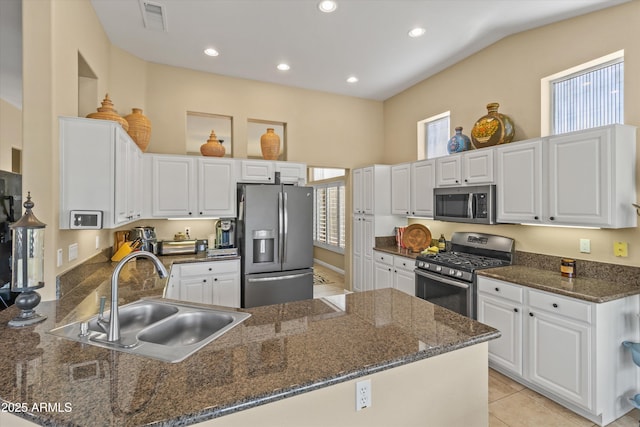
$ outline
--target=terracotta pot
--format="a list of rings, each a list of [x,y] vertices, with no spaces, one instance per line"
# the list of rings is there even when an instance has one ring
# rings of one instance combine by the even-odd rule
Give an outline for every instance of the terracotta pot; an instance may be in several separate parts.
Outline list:
[[[223,157],[225,153],[225,149],[220,140],[218,140],[214,130],[212,130],[209,138],[206,143],[201,145],[200,150],[201,154],[204,156]]]
[[[121,125],[125,131],[128,131],[129,125],[127,121],[117,113],[118,112],[114,109],[114,105],[110,99],[108,94],[106,94],[102,102],[102,106],[98,108],[96,113],[91,113],[86,116],[87,118],[116,121],[121,124]]]
[[[274,128],[268,128],[266,133],[262,135],[260,139],[261,147],[262,154],[264,159],[269,160],[277,160],[279,156],[280,152],[280,137],[274,133]]]
[[[511,119],[507,116],[498,112],[499,103],[491,103],[487,105],[488,114],[482,117],[475,123],[471,132],[471,142],[475,148],[482,148],[499,144],[508,143],[512,141],[514,137],[514,125]]]
[[[143,153],[147,150],[150,140],[151,130],[151,121],[142,113],[142,109],[137,108],[133,108],[131,113],[124,118],[128,122],[129,128],[127,132]]]

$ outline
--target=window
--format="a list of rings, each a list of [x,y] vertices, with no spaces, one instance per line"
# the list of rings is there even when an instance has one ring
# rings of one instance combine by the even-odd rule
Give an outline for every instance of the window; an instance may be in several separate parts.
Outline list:
[[[313,232],[315,245],[335,252],[344,253],[345,243],[345,207],[346,203],[345,186],[344,180],[334,178],[344,176],[344,170],[312,168],[311,175],[324,177],[328,175],[332,176],[332,181],[316,182],[310,183],[314,188],[314,228]],[[340,170],[341,174],[337,175]]]
[[[543,135],[564,133],[617,123],[624,123],[624,52],[620,51],[542,79],[543,107],[548,111],[543,111],[542,130]],[[548,100],[545,100],[545,91],[548,95]]]
[[[447,147],[447,143],[450,137],[450,111],[426,119],[418,122],[418,160],[429,159],[444,156],[448,154]]]

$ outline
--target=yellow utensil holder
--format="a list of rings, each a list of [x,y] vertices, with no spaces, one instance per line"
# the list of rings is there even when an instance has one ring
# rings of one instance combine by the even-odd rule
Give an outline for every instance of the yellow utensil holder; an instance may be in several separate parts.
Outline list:
[[[127,241],[119,248],[113,256],[112,255],[111,261],[117,262],[119,261],[127,255],[132,252],[131,244],[132,242],[131,241]]]

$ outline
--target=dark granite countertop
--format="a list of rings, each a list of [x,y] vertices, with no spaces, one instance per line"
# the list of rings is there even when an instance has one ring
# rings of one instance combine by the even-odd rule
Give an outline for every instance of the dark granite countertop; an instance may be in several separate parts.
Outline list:
[[[563,277],[560,272],[520,265],[511,265],[511,266],[480,270],[477,275],[489,277],[545,291],[596,303],[601,303],[633,295],[640,294],[640,284],[625,277],[625,281],[613,274],[608,278],[583,277],[569,278]],[[640,275],[636,275],[636,280],[640,280]]]
[[[98,260],[64,276],[60,300],[43,302],[35,310],[49,317],[45,322],[21,329],[7,328],[7,322],[19,312],[15,306],[0,312],[0,371],[0,400],[29,408],[21,416],[37,423],[54,426],[66,425],[89,426],[187,425],[239,411],[479,343],[500,337],[497,330],[392,288],[241,310],[253,314],[250,318],[182,362],[172,364],[65,340],[46,333],[52,328],[89,317],[98,312],[100,295],[110,295],[109,280],[115,264]],[[121,304],[162,294],[166,279],[157,278],[152,263],[144,258],[125,265],[121,273],[119,295]],[[191,256],[162,257],[163,263],[202,261]],[[47,405],[44,411],[33,410],[34,405]]]
[[[375,245],[374,250],[388,253],[399,256],[407,257],[415,260],[420,253],[421,252],[413,252],[410,250],[405,248],[401,248],[395,245],[391,246],[379,246]]]

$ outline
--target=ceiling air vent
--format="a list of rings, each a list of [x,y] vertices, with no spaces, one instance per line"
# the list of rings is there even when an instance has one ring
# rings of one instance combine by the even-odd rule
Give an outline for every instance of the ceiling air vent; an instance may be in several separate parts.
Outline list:
[[[144,24],[145,28],[152,30],[167,32],[166,17],[164,11],[164,7],[162,4],[145,0],[139,0]]]

